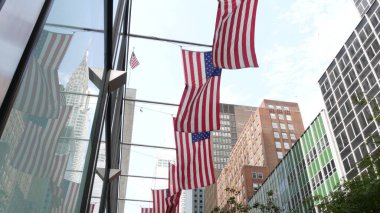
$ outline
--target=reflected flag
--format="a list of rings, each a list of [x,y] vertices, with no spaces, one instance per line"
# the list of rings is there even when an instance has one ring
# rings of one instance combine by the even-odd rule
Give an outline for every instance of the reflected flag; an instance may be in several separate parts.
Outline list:
[[[210,132],[194,133],[183,133],[175,131],[176,149],[177,155],[177,169],[179,180],[179,189],[194,189],[204,187],[215,183],[215,178],[212,154],[211,145]]]
[[[166,199],[168,195],[168,189],[162,189],[158,190],[152,190],[153,200],[153,212],[156,213],[166,213],[166,208],[167,210],[166,203]]]
[[[64,197],[63,201],[59,206],[53,207],[51,212],[54,213],[62,213],[75,212],[76,205],[78,200],[79,196],[80,183],[77,183],[66,180],[65,179],[63,183],[63,187],[65,190]]]
[[[141,213],[153,213],[153,208],[141,208]]]
[[[49,177],[53,179],[53,181],[61,181],[67,164],[68,156],[66,155],[61,156],[55,154],[56,149],[59,136],[64,128],[72,110],[72,107],[68,106],[61,106],[59,112],[58,118],[54,119],[48,119],[45,125],[28,120],[21,139],[16,147],[11,164],[14,168],[34,176],[41,177]]]
[[[57,118],[60,103],[60,99],[58,75],[57,71],[59,66],[60,65],[72,38],[72,34],[63,34],[51,32],[44,30],[41,34],[41,36],[28,62],[26,69],[14,107],[19,110],[35,116],[47,118]]]
[[[51,168],[46,172],[47,174],[45,175],[51,177],[52,181],[58,185],[60,185],[64,177],[64,176],[69,158],[69,154],[55,154]]]
[[[201,132],[214,130],[218,130],[220,127],[220,120],[219,116],[220,110],[220,91],[221,69],[215,68],[212,63],[212,57],[211,52],[195,52],[184,50],[182,50],[186,86],[182,96],[177,115],[177,120],[175,124],[175,130],[181,132]]]
[[[131,53],[130,61],[129,64],[130,62],[130,66],[133,70],[134,69],[139,65],[139,62],[134,52]]]
[[[254,40],[256,13],[258,0],[219,0],[216,21],[214,38],[213,43],[213,64],[217,67],[228,69],[237,69],[249,67],[258,67],[257,59],[256,57]]]

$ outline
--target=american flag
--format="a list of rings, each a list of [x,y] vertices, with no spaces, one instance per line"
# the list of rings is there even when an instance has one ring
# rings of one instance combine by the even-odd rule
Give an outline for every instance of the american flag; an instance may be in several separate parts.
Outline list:
[[[179,213],[179,204],[181,193],[181,191],[178,192],[172,195],[167,197],[166,200],[166,207],[167,205],[166,213]]]
[[[229,69],[237,69],[249,67],[258,67],[257,59],[256,57],[254,40],[256,13],[258,0],[219,0],[219,4],[217,14],[215,31],[213,45],[213,64],[217,67]]]
[[[45,170],[47,171],[47,176],[51,177],[52,182],[56,183],[58,186],[62,182],[66,169],[69,158],[69,154],[55,154],[53,162],[51,167],[49,170]]]
[[[139,65],[139,62],[134,52],[132,52],[130,59],[130,66],[133,70],[134,69]]]
[[[153,212],[156,213],[166,213],[166,208],[167,210],[166,203],[166,199],[168,195],[168,189],[162,189],[158,190],[152,190],[153,200]]]
[[[93,213],[95,208],[95,204],[90,204],[90,206],[89,213]]]
[[[27,66],[25,75],[22,81],[18,96],[15,102],[14,107],[19,110],[35,116],[49,118],[57,118],[60,102],[59,87],[58,74],[57,70],[60,65],[70,43],[72,36],[71,34],[63,34],[46,31],[43,31],[41,36],[32,54]]]
[[[62,203],[59,206],[53,207],[51,212],[54,213],[71,213],[75,212],[75,210],[79,196],[79,194],[80,184],[66,180],[64,180],[63,186],[65,190],[64,198]]]
[[[169,194],[171,195],[180,191],[178,177],[177,167],[173,164],[169,163],[169,179],[168,177]]]
[[[176,149],[177,155],[177,168],[179,180],[179,189],[194,189],[204,187],[212,184],[215,182],[215,178],[212,154],[211,145],[210,132],[194,133],[183,133],[175,131]]]
[[[141,213],[153,213],[153,208],[141,208]]]
[[[60,156],[55,154],[58,138],[63,130],[73,108],[69,106],[61,106],[59,112],[58,118],[54,119],[47,119],[45,126],[38,122],[34,122],[33,120],[28,120],[20,142],[16,146],[15,152],[11,164],[13,167],[23,172],[39,177],[49,177],[58,182],[62,180],[63,172],[66,168],[68,156]]]
[[[169,176],[168,181],[169,191],[169,195],[166,199],[167,211],[167,213],[174,213],[179,212],[179,202],[181,194],[181,190],[179,188],[178,174],[177,169],[175,165],[169,163]]]
[[[219,119],[220,108],[219,103],[220,91],[221,69],[214,67],[212,63],[212,56],[211,52],[195,52],[184,50],[182,50],[186,85],[181,100],[177,115],[177,120],[175,124],[175,130],[181,132],[201,132],[214,130],[218,130],[220,127],[220,117]]]

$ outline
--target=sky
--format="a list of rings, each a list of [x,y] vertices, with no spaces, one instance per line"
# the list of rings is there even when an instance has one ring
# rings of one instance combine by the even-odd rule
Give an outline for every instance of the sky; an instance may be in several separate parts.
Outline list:
[[[224,103],[253,106],[258,106],[263,99],[270,99],[295,102],[299,103],[305,129],[324,107],[322,96],[317,83],[319,79],[360,20],[359,15],[352,0],[259,0],[256,19],[255,44],[259,67],[237,70],[223,70],[221,84],[221,102]],[[133,1],[132,12],[131,33],[135,34],[207,44],[212,44],[218,0],[139,0]],[[134,38],[130,38],[130,53],[133,49],[141,65],[131,71],[128,86],[137,89],[137,99],[174,103],[179,103],[185,85],[180,48],[203,51],[212,49],[171,43]],[[132,143],[174,147],[174,138],[172,122],[172,116],[176,114],[177,108],[173,107],[136,103],[133,127]],[[70,25],[91,27],[99,29],[103,28],[101,0],[73,1],[69,9],[66,1],[56,1],[53,8],[54,14],[47,20],[51,23],[62,23]],[[60,82],[66,83],[71,73],[80,62],[85,51],[89,49],[89,63],[91,67],[103,67],[103,49],[102,36],[94,33],[76,32],[68,53],[60,69]],[[159,158],[175,160],[175,151],[132,147],[129,174],[161,177],[165,175],[154,167]],[[151,200],[151,188],[162,188],[166,181],[153,181],[149,179],[129,178],[126,198],[146,200]],[[152,204],[141,202],[126,202],[126,212],[140,212],[140,207],[148,207]],[[90,13],[83,13],[86,9]],[[95,101],[91,105],[95,108]]]
[[[283,0],[279,1],[271,0],[259,1],[257,13],[255,42],[259,68],[251,68],[239,70],[223,70],[221,88],[221,102],[226,103],[253,106],[258,106],[263,99],[270,99],[299,102],[305,129],[324,107],[322,96],[317,83],[322,74],[358,23],[360,16],[351,0]],[[159,1],[147,0],[133,1],[131,33],[193,42],[205,44],[212,44],[217,6],[217,1],[183,0],[165,0]],[[141,64],[131,72],[129,87],[137,89],[137,98],[164,102],[179,103],[184,87],[183,65],[181,58],[181,48],[200,51],[212,49],[193,46],[181,46],[172,43],[130,38],[130,52],[132,48]],[[173,107],[166,107],[137,103],[134,121],[132,143],[174,147],[174,138],[171,120],[177,109]],[[155,166],[157,158],[175,159],[175,152],[133,147],[131,154],[130,174],[152,176],[158,175]],[[127,198],[147,200],[151,200],[150,188],[161,188],[162,183],[158,184],[151,180],[130,178],[128,183]],[[141,207],[149,207],[150,203],[126,202],[126,212],[139,212]]]

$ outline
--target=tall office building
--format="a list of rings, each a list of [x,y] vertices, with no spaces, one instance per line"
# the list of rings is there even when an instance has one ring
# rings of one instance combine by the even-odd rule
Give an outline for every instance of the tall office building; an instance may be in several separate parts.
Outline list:
[[[70,132],[66,131],[64,137],[68,137],[67,142],[70,147],[70,156],[67,168],[68,172],[65,173],[65,178],[74,182],[79,183],[81,179],[82,175],[80,172],[76,172],[82,170],[84,166],[86,151],[87,151],[88,141],[79,139],[87,138],[88,106],[89,97],[87,96],[88,90],[89,73],[88,68],[88,56],[87,52],[86,52],[80,64],[72,74],[64,90],[66,101],[66,106],[73,106],[72,111],[67,123],[72,129]]]
[[[267,175],[275,168],[278,163],[301,135],[304,129],[299,108],[297,103],[269,100],[264,100],[260,106],[250,117],[239,137],[231,153],[229,161],[221,173],[217,181],[217,202],[219,207],[224,207],[230,195],[225,190],[226,187],[238,189],[242,189],[241,193],[236,197],[238,202],[247,203],[255,191],[251,189],[254,184],[261,184]],[[250,175],[243,178],[241,177],[248,173],[256,174],[256,176]],[[250,190],[245,190],[248,186]]]
[[[256,109],[255,107],[227,104],[220,104],[220,111],[221,129],[218,131],[214,131],[211,136],[213,155],[215,174],[217,178],[221,171],[227,163],[230,155],[231,150],[236,143],[238,137],[242,131],[251,114]],[[197,195],[197,201],[203,200],[201,201],[203,202],[196,205],[204,207],[203,212],[211,212],[213,208],[217,206],[216,197],[217,191],[216,184],[211,184],[213,185],[206,187],[202,192],[198,191],[192,195]],[[192,198],[195,200],[195,197]],[[192,205],[195,206],[195,203]]]
[[[329,66],[325,72],[319,80],[319,84],[337,143],[339,152],[343,162],[345,175],[349,179],[356,176],[365,170],[365,168],[359,168],[356,163],[369,154],[376,152],[379,146],[369,142],[371,136],[378,137],[380,130],[379,124],[372,119],[380,114],[374,107],[378,107],[380,102],[380,39],[380,9],[379,2],[376,0],[368,7],[359,6],[359,13],[366,12],[362,15],[362,19]],[[355,1],[356,5],[367,5],[366,1]]]
[[[353,0],[355,4],[355,5],[359,12],[361,17],[365,16],[364,15],[367,11],[374,1],[375,0]]]
[[[341,161],[338,153],[336,144],[325,111],[322,111],[305,131],[289,152],[285,156],[257,190],[249,203],[250,207],[257,203],[266,204],[268,197],[267,192],[272,191],[274,195],[274,201],[276,206],[280,207],[280,212],[311,212],[315,207],[309,202],[305,202],[312,196],[326,196],[338,185],[343,176],[343,172]],[[252,212],[256,213],[261,211],[253,208]]]

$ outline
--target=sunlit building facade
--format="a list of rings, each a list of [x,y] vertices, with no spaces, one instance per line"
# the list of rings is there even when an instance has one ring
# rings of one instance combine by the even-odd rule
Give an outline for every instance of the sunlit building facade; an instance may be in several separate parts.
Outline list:
[[[281,212],[307,212],[314,211],[314,204],[310,202],[310,197],[319,195],[326,196],[337,187],[343,177],[342,164],[336,148],[336,144],[329,125],[326,113],[323,110],[315,119],[293,146],[276,167],[269,175],[258,189],[255,194],[249,202],[249,205],[252,206],[256,203],[266,203],[268,196],[267,192],[272,191],[274,200],[276,206],[280,207]],[[256,209],[252,209],[251,212],[261,212]]]
[[[224,190],[228,188],[242,189],[237,197],[238,202],[248,203],[255,191],[254,187],[257,188],[271,171],[273,170],[301,135],[304,129],[301,114],[297,103],[271,100],[264,100],[261,104],[251,115],[231,152],[231,155],[228,163],[222,171],[217,181],[217,205],[223,208],[226,204],[230,194]],[[252,175],[246,175],[248,172],[252,172]]]
[[[331,124],[337,143],[340,156],[343,161],[345,176],[350,179],[367,170],[365,168],[360,168],[357,163],[365,157],[379,150],[379,145],[371,142],[379,136],[380,130],[379,123],[372,119],[379,115],[378,111],[380,92],[380,41],[379,37],[380,33],[380,7],[378,1],[372,1],[373,3],[364,9],[360,7],[359,12],[365,11],[360,22],[326,70],[318,82],[321,90]],[[355,3],[367,5],[366,1],[358,1]]]

